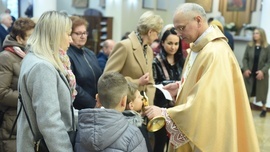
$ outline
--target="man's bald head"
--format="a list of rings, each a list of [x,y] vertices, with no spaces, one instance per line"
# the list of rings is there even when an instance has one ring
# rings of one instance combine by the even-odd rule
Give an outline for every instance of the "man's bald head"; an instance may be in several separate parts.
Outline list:
[[[12,26],[12,22],[13,22],[11,17],[10,14],[6,13],[2,13],[0,16],[0,20],[1,24],[4,24],[7,28],[8,26],[8,28]]]
[[[115,44],[114,40],[108,39],[104,41],[103,46],[103,52],[108,56],[109,56]]]

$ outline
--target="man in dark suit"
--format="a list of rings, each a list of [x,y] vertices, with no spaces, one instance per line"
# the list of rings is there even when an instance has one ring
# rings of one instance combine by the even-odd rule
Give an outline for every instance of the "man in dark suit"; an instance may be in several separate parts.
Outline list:
[[[4,13],[0,15],[0,24],[1,22],[0,27],[0,41],[1,39],[0,45],[1,43],[0,48],[2,48],[3,41],[4,41],[6,36],[9,34],[9,30],[8,29],[12,26],[12,22],[13,22],[11,17],[8,13]]]
[[[104,41],[102,49],[98,54],[97,57],[99,65],[102,71],[104,70],[105,66],[109,56],[112,51],[113,47],[114,47],[115,43],[113,40],[109,39],[105,40],[107,41]]]
[[[6,9],[5,12],[5,13],[10,14],[11,17],[13,22],[12,21],[12,25],[9,29],[10,32],[11,30],[11,29],[13,25],[13,24],[16,20],[16,18],[15,17],[11,15],[11,10],[10,9]]]

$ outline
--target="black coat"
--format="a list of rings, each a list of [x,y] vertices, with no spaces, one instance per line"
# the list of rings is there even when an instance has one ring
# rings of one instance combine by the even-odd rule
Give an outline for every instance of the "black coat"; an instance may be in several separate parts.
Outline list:
[[[2,47],[3,43],[3,42],[8,34],[9,34],[9,31],[5,30],[5,29],[0,23],[0,42],[1,40],[0,44],[1,46],[0,47]],[[1,51],[2,51],[2,50],[1,49]]]
[[[234,39],[231,33],[225,30],[224,33],[225,37],[228,39],[228,43],[230,47],[232,50],[233,52],[234,48]]]
[[[77,84],[76,86],[77,94],[74,101],[74,106],[76,109],[93,108],[95,107],[96,103],[95,96],[97,93],[97,84],[98,80],[102,73],[102,72],[99,66],[96,56],[94,52],[84,47],[81,49],[77,48],[74,46],[70,45],[70,46],[67,52],[71,62],[71,68],[76,78],[76,82]]]
[[[162,62],[163,62],[168,72],[169,78],[169,80],[166,80],[166,79],[161,63],[156,56],[153,61],[153,75],[155,82],[155,84],[161,84],[166,85],[173,82],[181,80],[180,79],[184,63],[185,60],[184,59],[182,55],[180,55],[180,57],[176,61],[174,65],[170,65],[167,60],[166,57],[166,52],[162,50],[159,54],[160,57]],[[166,100],[162,92],[158,89],[156,89],[155,97],[154,100],[154,104],[160,107],[164,107],[166,108],[170,106],[169,103],[170,102]]]

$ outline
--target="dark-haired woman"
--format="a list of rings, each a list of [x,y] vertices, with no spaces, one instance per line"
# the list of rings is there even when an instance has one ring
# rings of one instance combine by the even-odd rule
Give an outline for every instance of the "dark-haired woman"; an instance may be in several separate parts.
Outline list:
[[[165,85],[172,82],[179,81],[184,63],[185,60],[182,53],[181,41],[175,30],[172,25],[169,25],[165,27],[161,36],[160,45],[160,53],[154,58],[153,63],[153,75],[155,82],[155,84],[161,84]],[[165,144],[168,143],[168,139],[167,134],[165,127],[163,127],[163,128],[156,132],[155,133],[155,141],[154,152],[163,152],[164,150]],[[154,105],[161,107],[167,108],[173,106],[174,101],[170,101],[166,99],[161,91],[157,89],[155,95],[154,101]]]

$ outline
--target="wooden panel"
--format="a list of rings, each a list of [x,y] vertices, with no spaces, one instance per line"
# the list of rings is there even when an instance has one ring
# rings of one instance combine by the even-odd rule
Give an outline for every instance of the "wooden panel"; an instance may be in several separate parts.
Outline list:
[[[72,4],[74,7],[81,8],[87,8],[88,6],[88,4],[89,0],[72,0]]]
[[[89,34],[88,33],[87,41],[85,46],[90,49],[94,51],[95,53],[97,50],[98,49],[94,47],[97,45],[98,44],[95,44],[99,42],[96,42],[93,36],[93,30],[95,29],[99,30],[100,28],[100,24],[99,24],[101,20],[100,17],[94,16],[81,16],[86,19],[89,24],[89,25],[87,30]],[[98,35],[97,35],[98,37],[100,36]]]
[[[88,37],[87,38],[87,42],[85,46],[90,49],[94,51],[97,54],[100,50],[102,46],[102,42],[106,40],[107,39],[112,39],[112,34],[113,18],[111,17],[106,17],[88,16],[81,16],[86,19],[89,24],[89,26],[87,30],[89,33]]]
[[[103,17],[101,20],[100,36],[98,44],[99,44],[98,48],[99,48],[98,52],[102,47],[103,43],[106,39],[112,39],[112,31],[113,27],[112,22],[113,24],[113,18],[109,17]]]
[[[237,10],[237,9],[233,11],[233,9],[227,7],[231,7],[231,5],[227,5],[233,1],[240,1],[238,0],[222,0],[224,1],[220,1],[220,5],[219,10],[221,12],[225,19],[226,24],[232,22],[234,22],[236,26],[237,30],[237,33],[238,35],[243,25],[244,24],[248,24],[250,23],[251,9],[251,1],[253,0],[242,0],[242,1],[245,6],[243,6]]]

